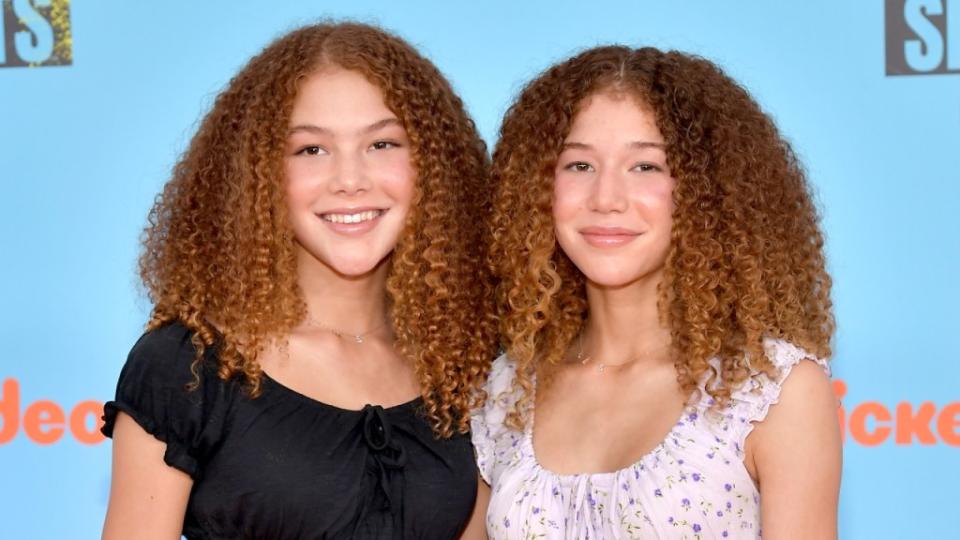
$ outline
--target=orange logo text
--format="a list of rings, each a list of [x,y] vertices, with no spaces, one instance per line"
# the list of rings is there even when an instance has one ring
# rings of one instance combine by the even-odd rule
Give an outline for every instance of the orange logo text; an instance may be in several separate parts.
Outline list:
[[[0,392],[0,445],[10,442],[17,434],[21,426],[27,438],[38,444],[47,445],[59,442],[68,431],[80,443],[91,445],[101,443],[105,438],[99,431],[102,424],[100,417],[103,411],[103,404],[97,401],[89,400],[78,403],[71,409],[66,408],[51,400],[40,400],[24,405],[21,418],[20,385],[16,379],[10,378],[4,380]],[[87,419],[92,415],[95,419],[93,431],[87,428]]]

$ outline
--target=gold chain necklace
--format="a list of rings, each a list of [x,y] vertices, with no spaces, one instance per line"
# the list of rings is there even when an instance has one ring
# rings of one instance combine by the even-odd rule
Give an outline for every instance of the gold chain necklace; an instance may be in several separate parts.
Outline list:
[[[607,367],[613,367],[618,368],[630,365],[636,362],[641,358],[646,356],[653,352],[666,348],[664,345],[650,349],[644,350],[641,355],[620,364],[613,364],[609,365],[603,362],[597,363],[598,372],[603,373]],[[589,355],[584,355],[583,344],[583,331],[578,336],[578,350],[576,358],[580,364],[585,366],[594,359]]]
[[[343,339],[345,335],[351,338],[356,344],[364,344],[364,338],[386,326],[387,322],[385,321],[374,327],[360,333],[354,333],[335,328],[318,321],[308,314],[307,317],[307,322],[317,328],[331,333],[339,339]]]

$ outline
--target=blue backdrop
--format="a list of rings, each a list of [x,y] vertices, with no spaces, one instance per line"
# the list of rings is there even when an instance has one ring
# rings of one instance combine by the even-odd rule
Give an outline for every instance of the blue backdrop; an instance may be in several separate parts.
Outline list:
[[[283,32],[325,16],[379,23],[413,42],[448,75],[492,145],[502,113],[523,83],[546,66],[584,47],[613,42],[686,50],[714,59],[751,91],[776,120],[805,163],[823,211],[839,326],[834,363],[846,429],[840,520],[842,538],[960,538],[956,518],[960,465],[960,370],[952,344],[958,324],[960,253],[960,74],[960,0],[845,2],[684,1],[508,2],[308,2],[172,1],[156,2],[3,0],[4,49],[0,57],[0,340],[0,536],[7,538],[98,538],[109,490],[110,444],[97,438],[94,409],[112,396],[118,372],[150,309],[134,275],[138,241],[148,208],[217,92],[250,56]]]

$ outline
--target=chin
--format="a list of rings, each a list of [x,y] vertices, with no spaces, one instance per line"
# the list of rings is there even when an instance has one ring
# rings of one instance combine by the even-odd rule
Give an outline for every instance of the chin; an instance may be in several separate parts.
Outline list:
[[[597,287],[604,288],[619,288],[627,286],[638,280],[636,277],[628,277],[604,274],[585,274],[585,276],[590,283]]]
[[[662,266],[655,269],[641,268],[616,268],[611,265],[592,265],[592,268],[581,268],[581,271],[589,282],[598,287],[605,288],[617,288],[626,287],[652,278],[659,280],[661,273]]]
[[[386,256],[376,259],[340,260],[332,260],[327,263],[337,274],[350,278],[359,278],[367,275],[373,272],[379,268],[382,262],[386,260]]]

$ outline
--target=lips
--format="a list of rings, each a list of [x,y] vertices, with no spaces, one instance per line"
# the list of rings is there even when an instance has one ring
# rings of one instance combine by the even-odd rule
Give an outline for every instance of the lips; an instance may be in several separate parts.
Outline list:
[[[366,222],[380,217],[386,211],[381,209],[372,209],[370,210],[363,210],[341,211],[328,212],[320,214],[321,219],[332,223],[343,224],[352,224]]]
[[[600,227],[594,226],[581,229],[579,231],[587,243],[595,247],[618,247],[630,243],[642,234],[637,231],[620,227]]]
[[[334,232],[346,236],[357,236],[368,232],[376,227],[383,215],[387,213],[388,209],[368,207],[361,208],[340,208],[317,214],[327,227]]]

